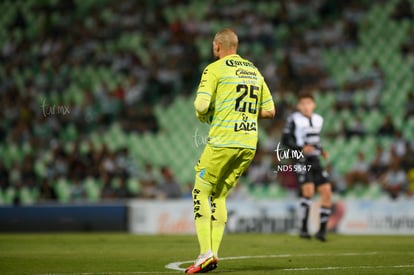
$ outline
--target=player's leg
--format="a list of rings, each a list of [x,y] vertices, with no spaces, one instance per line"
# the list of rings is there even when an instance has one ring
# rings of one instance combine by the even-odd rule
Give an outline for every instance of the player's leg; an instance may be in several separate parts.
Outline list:
[[[227,148],[225,153],[229,154],[229,167],[218,179],[216,188],[213,192],[212,203],[212,249],[215,256],[217,257],[220,246],[225,229],[225,227],[227,220],[227,214],[226,199],[231,189],[236,185],[239,178],[247,169],[254,157],[256,151],[248,149],[241,149]]]
[[[186,273],[205,273],[217,267],[217,260],[212,251],[212,211],[210,201],[213,192],[216,188],[217,180],[223,172],[228,169],[228,160],[223,148],[214,148],[208,145],[207,145],[202,154],[198,163],[195,168],[196,172],[196,178],[195,185],[193,190],[194,210],[195,226],[200,248],[200,253],[194,264],[190,266],[186,269]]]
[[[217,267],[217,261],[212,253],[211,244],[211,217],[210,198],[213,187],[210,183],[202,178],[197,172],[194,188],[192,192],[194,204],[194,214],[196,231],[200,249],[200,253],[195,262],[187,268],[186,267],[185,273],[191,274],[207,272]]]
[[[302,169],[296,172],[297,179],[300,186],[300,208],[299,212],[300,226],[300,237],[310,239],[311,237],[308,231],[308,223],[310,210],[312,203],[312,198],[314,195],[315,190],[314,179],[314,165],[312,161],[308,159],[301,159],[295,164],[302,167],[310,165],[311,169],[309,171]]]
[[[322,184],[317,187],[317,190],[321,197],[320,218],[320,227],[318,232],[315,237],[322,241],[326,241],[325,235],[326,233],[326,226],[328,222],[331,213],[332,201],[331,203],[332,197],[332,188],[330,183],[327,182]]]
[[[232,187],[226,184],[222,184],[221,190],[218,190],[213,193],[212,202],[212,226],[211,231],[212,229],[211,237],[212,235],[211,244],[213,253],[217,259],[218,257],[218,252],[224,233],[227,220],[227,212],[226,199],[229,192]]]
[[[300,213],[301,224],[300,235],[303,238],[310,238],[310,235],[308,231],[308,224],[310,209],[312,202],[312,198],[314,195],[315,190],[314,183],[312,182],[306,182],[301,185],[301,186]]]
[[[197,165],[195,167],[196,174],[194,187],[192,192],[193,198],[195,227],[199,245],[200,253],[195,262],[186,269],[185,272],[191,274],[205,272],[208,270],[215,264],[213,254],[211,248],[211,212],[210,199],[215,182],[211,182],[210,161],[215,159],[214,154],[211,147],[207,145],[204,150]]]
[[[197,173],[195,180],[195,184],[192,192],[193,198],[194,214],[195,226],[200,249],[200,254],[204,254],[211,250],[211,211],[209,198],[210,198],[213,186],[208,182],[201,177],[200,178],[200,173]]]
[[[320,218],[320,225],[319,230],[315,236],[318,239],[322,241],[326,241],[325,235],[326,233],[326,227],[331,211],[332,188],[329,182],[329,176],[327,172],[321,165],[319,159],[315,159],[313,165],[314,167],[313,172],[314,182],[316,186],[317,190],[321,197]]]

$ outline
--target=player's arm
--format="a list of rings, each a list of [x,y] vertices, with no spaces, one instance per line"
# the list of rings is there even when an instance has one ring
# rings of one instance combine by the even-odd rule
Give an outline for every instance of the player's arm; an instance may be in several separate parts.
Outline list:
[[[288,117],[285,127],[284,127],[282,136],[281,141],[282,144],[287,147],[296,150],[302,150],[302,146],[298,145],[298,143],[297,139],[295,135],[295,130],[296,126],[292,117]]]
[[[197,118],[202,122],[206,122],[212,96],[216,89],[217,81],[214,72],[212,72],[211,68],[207,67],[204,71],[197,91],[196,98],[194,104],[195,109]]]
[[[328,160],[330,156],[328,152],[327,151],[322,149],[321,152],[322,157],[327,160]]]
[[[196,111],[196,113],[201,114],[201,115],[206,114],[209,108],[211,97],[206,94],[198,94],[194,102],[194,106]]]
[[[276,113],[274,102],[271,94],[266,82],[263,81],[262,92],[262,101],[260,105],[259,114],[259,118],[266,118],[273,119]]]
[[[315,147],[320,150],[321,154],[324,159],[328,160],[330,156],[328,152],[324,149],[322,145],[320,143]],[[322,127],[320,128],[323,128],[324,121],[322,117]]]
[[[276,112],[275,109],[269,110],[271,111],[260,109],[259,118],[270,118],[268,119],[274,118]]]
[[[211,97],[209,98],[205,98],[198,96],[197,96],[195,101],[194,104],[196,112],[196,116],[199,120],[199,121],[203,123],[206,122],[208,123],[211,122],[208,116],[209,116],[209,112],[208,114],[210,102]]]

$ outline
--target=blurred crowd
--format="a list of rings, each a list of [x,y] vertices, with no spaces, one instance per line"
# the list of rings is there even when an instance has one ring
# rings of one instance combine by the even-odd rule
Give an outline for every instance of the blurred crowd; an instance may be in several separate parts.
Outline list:
[[[67,0],[63,1],[30,1],[3,2],[3,8],[11,12],[4,24],[6,36],[0,46],[0,121],[0,141],[2,153],[0,159],[0,188],[4,191],[11,187],[17,191],[22,188],[38,190],[38,200],[57,200],[56,183],[61,179],[68,181],[71,200],[88,198],[83,182],[92,177],[101,187],[100,197],[104,199],[137,197],[146,198],[175,198],[188,196],[188,187],[176,181],[170,167],[156,167],[132,158],[127,147],[114,151],[103,145],[97,146],[87,138],[94,131],[103,136],[113,122],[119,122],[125,132],[141,135],[145,133],[156,134],[160,130],[154,110],[155,104],[167,105],[178,95],[192,96],[204,65],[211,61],[211,37],[216,30],[230,22],[241,38],[240,54],[254,62],[263,73],[275,97],[278,109],[277,119],[263,125],[273,145],[278,140],[285,116],[295,108],[286,98],[303,90],[335,92],[335,109],[382,108],[379,99],[381,90],[386,80],[379,62],[374,62],[370,71],[362,71],[356,63],[345,82],[339,83],[333,79],[323,61],[322,52],[327,49],[348,49],[358,47],[361,21],[371,2],[365,1],[294,0],[264,1],[262,5],[247,1],[204,1],[201,15],[171,16],[169,11],[196,5],[197,1],[121,1],[103,0],[94,2]],[[262,143],[257,157],[246,177],[253,183],[274,180],[274,175],[269,175],[271,145]],[[396,20],[413,19],[412,8],[409,1],[401,0],[392,16]],[[356,116],[354,125],[344,125],[334,136],[364,135],[364,129]],[[399,132],[386,115],[378,134],[394,136]],[[401,52],[412,59],[414,38],[413,30],[401,46]],[[367,89],[366,97],[361,105],[353,106],[353,91]],[[409,96],[405,109],[407,118],[414,115],[413,92]],[[366,176],[355,176],[352,171],[345,176],[348,187]],[[403,163],[413,148],[412,144],[397,152]],[[378,177],[385,187],[391,180],[387,173]],[[128,182],[135,179],[140,188],[136,193]],[[383,164],[408,171],[404,165],[396,165],[391,161]],[[36,166],[41,159],[45,167]],[[16,194],[12,200],[20,200]]]
[[[372,135],[389,138],[393,140],[389,147],[385,147],[378,142],[373,158],[368,160],[362,151],[358,151],[356,161],[347,173],[337,173],[334,161],[328,161],[327,166],[335,192],[344,195],[359,187],[376,186],[391,198],[410,197],[414,194],[414,141],[403,136],[400,128],[396,126],[392,114],[387,111],[381,100],[386,84],[395,80],[387,78],[383,68],[378,60],[374,60],[369,68],[364,70],[356,63],[349,69],[343,82],[338,82],[327,72],[321,57],[323,50],[335,48],[344,49],[357,47],[359,43],[359,27],[366,11],[364,2],[356,3],[351,2],[341,8],[339,18],[344,18],[339,25],[337,20],[329,21],[318,28],[312,27],[305,30],[301,35],[293,36],[295,42],[285,50],[283,60],[277,69],[277,76],[284,81],[278,85],[276,95],[279,118],[283,118],[296,108],[278,92],[306,90],[333,93],[335,99],[331,107],[334,113],[345,111],[354,114],[349,121],[338,119],[338,127],[334,127],[334,131],[325,133],[324,137],[334,139],[343,137],[348,140],[354,137],[363,138]],[[274,173],[275,169],[280,163],[276,160],[274,152],[275,146],[281,135],[283,120],[273,124],[268,130],[270,138],[265,143],[261,145],[255,159],[247,172],[249,186],[271,186],[276,182],[295,195],[299,189],[297,180],[293,171],[282,171]],[[414,20],[411,2],[404,0],[400,0],[391,13],[391,19],[396,21],[405,20]],[[362,109],[364,114],[374,111],[382,113],[382,120],[378,127],[371,133],[367,128],[359,114]],[[410,60],[414,72],[414,67],[412,51],[412,37],[413,31],[412,26],[409,35],[401,45],[401,54]],[[404,101],[403,112],[404,120],[413,118],[414,90],[410,91]],[[363,91],[363,98],[358,101],[354,99]],[[312,68],[307,70],[308,63]]]
[[[408,183],[413,180],[414,172],[412,168],[414,165],[414,151],[411,143],[401,137],[401,133],[397,133],[390,150],[386,150],[378,144],[375,150],[375,155],[372,161],[367,161],[363,152],[358,152],[357,160],[343,178],[337,177],[335,183],[340,192],[346,192],[347,189],[352,188],[357,184],[368,186],[372,183],[379,184],[384,191],[393,199],[405,194],[409,196],[413,195],[413,190],[409,187]]]

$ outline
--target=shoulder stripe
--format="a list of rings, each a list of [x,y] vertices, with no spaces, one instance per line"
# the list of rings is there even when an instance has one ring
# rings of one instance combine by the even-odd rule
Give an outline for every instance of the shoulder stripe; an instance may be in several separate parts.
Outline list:
[[[214,146],[221,147],[233,147],[233,146],[237,147],[241,147],[251,149],[256,149],[255,147],[246,145],[238,142],[227,142],[229,143],[219,144],[214,144]]]
[[[271,97],[270,99],[268,99],[262,102],[262,104],[269,102],[273,100]]]
[[[210,96],[211,96],[211,93],[209,92],[202,91],[198,91],[197,94],[206,94]]]
[[[222,128],[230,128],[230,129],[234,128],[234,125],[227,126],[219,123],[213,123],[215,124],[211,124],[211,126],[214,126]]]
[[[239,84],[242,82],[238,81],[233,82],[227,81],[229,82],[223,82],[220,84],[230,85],[235,84]]]

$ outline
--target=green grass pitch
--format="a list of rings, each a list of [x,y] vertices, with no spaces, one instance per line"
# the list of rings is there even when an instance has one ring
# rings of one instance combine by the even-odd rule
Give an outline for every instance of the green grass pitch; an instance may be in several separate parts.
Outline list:
[[[144,236],[113,233],[65,234],[44,234],[0,234],[0,274],[31,274],[90,275],[105,274],[109,275],[144,274],[179,274],[183,272],[166,268],[167,263],[184,268],[189,263],[178,264],[192,260],[198,255],[198,244],[195,236],[170,235],[166,236]],[[414,274],[414,236],[347,236],[331,234],[327,243],[322,243],[316,240],[303,240],[294,235],[280,234],[226,234],[223,239],[218,268],[209,274],[355,274]]]

